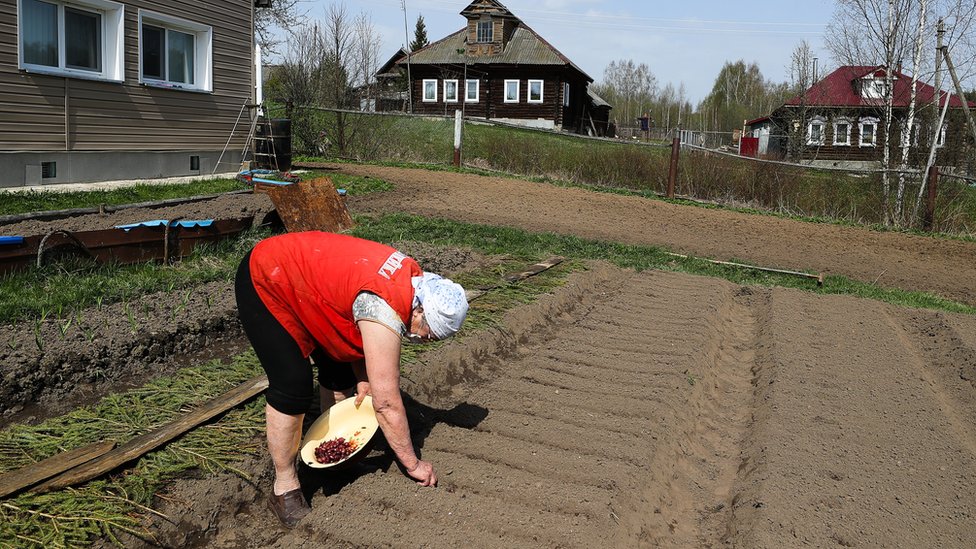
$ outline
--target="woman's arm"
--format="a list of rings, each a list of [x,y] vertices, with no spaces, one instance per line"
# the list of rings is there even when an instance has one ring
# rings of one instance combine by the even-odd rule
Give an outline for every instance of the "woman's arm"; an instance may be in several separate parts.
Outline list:
[[[436,475],[431,464],[418,459],[413,447],[406,414],[400,393],[399,374],[400,348],[400,337],[387,327],[378,323],[364,320],[357,323],[363,338],[366,371],[369,382],[369,389],[379,425],[391,448],[408,473],[423,486],[431,486],[436,484]]]

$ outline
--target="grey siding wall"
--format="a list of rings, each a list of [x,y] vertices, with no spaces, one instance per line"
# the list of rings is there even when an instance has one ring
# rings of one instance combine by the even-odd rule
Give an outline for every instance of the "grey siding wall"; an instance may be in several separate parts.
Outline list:
[[[124,84],[28,73],[18,70],[17,0],[0,0],[0,149],[3,153],[57,151],[137,151],[141,152],[218,151],[224,147],[242,106],[252,98],[252,0],[206,0],[124,1]],[[138,33],[139,8],[211,26],[213,33],[213,93],[147,87],[139,84]],[[240,125],[238,137],[230,147],[240,152],[248,125]]]

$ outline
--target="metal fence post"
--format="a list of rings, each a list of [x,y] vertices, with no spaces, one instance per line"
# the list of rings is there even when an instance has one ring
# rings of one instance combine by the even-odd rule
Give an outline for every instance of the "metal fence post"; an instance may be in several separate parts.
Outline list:
[[[455,113],[454,142],[454,150],[453,163],[454,167],[459,168],[461,164],[461,140],[463,119],[461,110],[456,110]]]
[[[929,168],[927,175],[927,193],[924,218],[923,219],[923,229],[926,231],[932,231],[934,222],[935,206],[937,195],[937,189],[939,177],[939,167],[934,165]]]
[[[674,198],[676,183],[678,172],[678,166],[680,150],[680,137],[673,137],[671,148],[671,155],[666,196],[668,198]]]

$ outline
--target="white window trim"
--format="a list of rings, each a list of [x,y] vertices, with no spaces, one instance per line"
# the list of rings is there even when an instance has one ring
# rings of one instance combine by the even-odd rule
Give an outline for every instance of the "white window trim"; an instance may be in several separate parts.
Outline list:
[[[422,79],[422,102],[437,102],[437,79]],[[431,88],[434,92],[434,96],[430,98],[427,94],[428,87],[428,83],[433,83],[433,86]]]
[[[527,90],[528,94],[527,101],[529,103],[544,103],[544,80],[538,79],[530,79],[527,83]],[[540,90],[539,99],[532,99],[531,95],[532,93],[532,84],[536,82],[540,83],[539,84]]]
[[[859,132],[859,147],[873,147],[877,146],[878,136],[878,125],[879,119],[872,117],[860,118],[858,122]],[[865,125],[874,125],[873,138],[873,143],[865,143],[864,138],[864,130]]]
[[[476,39],[476,43],[490,43],[494,41],[494,25],[493,21],[489,18],[485,19],[481,19],[477,22],[475,27]],[[479,30],[480,25],[487,23],[489,28],[488,33],[487,40],[482,40]]]
[[[69,6],[78,9],[97,12],[102,16],[102,72],[64,67],[65,59],[64,7],[69,3],[57,0],[41,0],[47,3],[57,5],[59,12],[58,21],[59,67],[32,64],[24,62],[24,53],[21,45],[23,9],[23,0],[18,0],[17,8],[18,48],[18,68],[27,72],[91,80],[107,81],[120,83],[124,81],[124,4],[105,0],[72,0]]]
[[[563,107],[570,107],[570,94],[571,88],[569,82],[563,82]]]
[[[825,139],[826,122],[824,118],[819,116],[814,116],[808,123],[807,128],[806,145],[824,145]],[[815,140],[813,138],[813,129],[814,125],[820,125],[820,134],[819,139]]]
[[[476,79],[467,79],[465,82],[465,103],[478,103],[480,99],[480,80]],[[474,90],[474,98],[469,98],[468,93],[469,86],[473,84]]]
[[[940,148],[944,147],[946,143],[948,122],[944,122],[937,136],[936,141],[936,148]]]
[[[445,79],[443,82],[443,98],[445,103],[457,103],[459,100],[459,94],[458,79]],[[454,83],[454,99],[449,98],[448,93],[448,83]]]
[[[509,79],[504,80],[503,95],[503,103],[518,103],[520,98],[520,80]],[[509,83],[515,83],[515,99],[509,99],[508,94]]]
[[[139,47],[137,52],[139,81],[143,85],[188,91],[213,92],[213,32],[210,26],[167,15],[141,9],[138,13],[138,33]],[[195,52],[194,65],[194,84],[179,83],[144,77],[142,65],[142,29],[144,20],[150,24],[172,30],[195,35],[194,48]]]
[[[833,135],[832,144],[835,146],[851,146],[851,135],[852,121],[848,118],[841,117],[834,120],[832,125]],[[838,124],[847,124],[847,130],[845,136],[846,140],[842,142],[838,140]]]

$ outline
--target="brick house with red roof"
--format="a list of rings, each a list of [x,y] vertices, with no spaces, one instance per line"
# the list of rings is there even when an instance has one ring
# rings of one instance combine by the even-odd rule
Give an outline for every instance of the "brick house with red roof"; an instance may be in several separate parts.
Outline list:
[[[887,74],[884,66],[842,66],[819,81],[802,94],[791,99],[771,114],[745,123],[755,136],[769,135],[766,156],[783,157],[807,163],[851,166],[873,166],[882,159],[885,142],[884,120]],[[964,116],[962,99],[956,94],[948,95],[949,107],[945,123],[937,134],[934,129],[940,113],[934,111],[935,87],[920,81],[916,83],[916,117],[910,144],[910,163],[914,165],[924,164],[929,152],[932,136],[937,135],[937,164],[973,169],[973,141]],[[906,129],[911,96],[912,77],[892,70],[893,106],[890,142],[893,159],[901,159],[902,134]],[[944,92],[939,102],[940,108],[945,105],[946,97]],[[976,103],[969,102],[970,108],[976,108]]]

